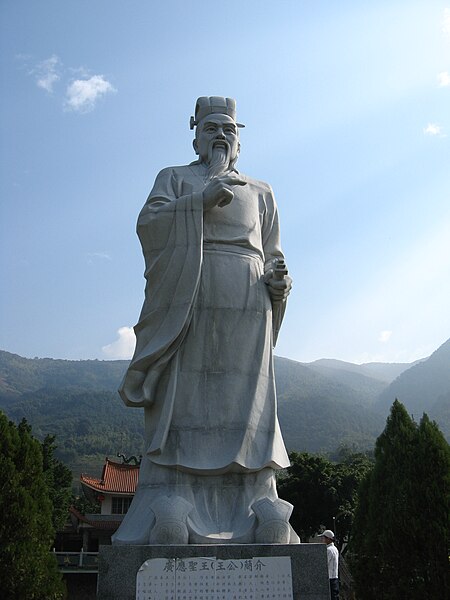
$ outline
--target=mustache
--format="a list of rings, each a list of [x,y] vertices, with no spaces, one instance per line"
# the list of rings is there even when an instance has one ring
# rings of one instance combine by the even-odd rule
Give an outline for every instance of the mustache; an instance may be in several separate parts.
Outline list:
[[[219,138],[215,138],[209,143],[208,150],[208,162],[212,162],[215,149],[223,149],[225,152],[226,158],[230,157],[231,149],[230,145],[226,139]]]
[[[214,140],[210,145],[208,155],[208,181],[223,174],[229,170],[230,156],[230,149],[229,145],[220,143],[214,143]]]

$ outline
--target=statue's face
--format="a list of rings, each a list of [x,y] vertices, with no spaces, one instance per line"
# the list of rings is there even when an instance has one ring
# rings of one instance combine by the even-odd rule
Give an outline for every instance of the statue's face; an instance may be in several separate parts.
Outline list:
[[[197,126],[196,135],[194,142],[194,149],[204,163],[210,163],[215,148],[224,149],[227,153],[229,163],[236,159],[239,151],[239,134],[237,125],[232,118],[227,115],[221,114],[212,114],[204,118]]]

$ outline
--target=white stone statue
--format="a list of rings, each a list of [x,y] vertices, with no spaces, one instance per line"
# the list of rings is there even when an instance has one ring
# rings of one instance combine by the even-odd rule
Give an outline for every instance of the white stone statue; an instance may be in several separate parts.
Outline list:
[[[277,208],[271,187],[238,172],[235,166],[240,149],[235,100],[221,97],[200,97],[190,127],[197,126],[193,143],[198,159],[189,165],[165,168],[158,174],[153,188],[139,216],[137,230],[145,258],[146,296],[136,331],[136,349],[119,391],[126,405],[144,407],[147,451],[142,461],[137,491],[131,506],[112,542],[118,544],[257,543],[299,543],[299,539],[288,523],[293,507],[276,496],[275,470],[290,466],[278,423],[273,362],[273,347],[291,285],[281,252]]]

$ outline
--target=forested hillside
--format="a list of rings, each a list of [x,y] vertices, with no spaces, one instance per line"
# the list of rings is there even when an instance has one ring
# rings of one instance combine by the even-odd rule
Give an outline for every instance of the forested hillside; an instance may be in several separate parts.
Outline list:
[[[275,364],[280,424],[287,448],[291,451],[329,452],[344,444],[362,449],[372,447],[383,426],[384,421],[380,416],[372,412],[369,406],[372,396],[372,389],[369,384],[364,392],[360,383],[360,375],[356,374],[353,384],[349,385],[341,381],[331,373],[327,376],[308,366],[291,360],[276,357]],[[379,384],[374,379],[374,387]]]
[[[422,361],[416,361],[412,363],[373,363],[356,364],[334,359],[320,359],[308,364],[308,366],[316,370],[327,372],[332,372],[338,377],[340,372],[344,377],[346,373],[350,373],[355,374],[380,381],[383,384],[389,384],[404,371]]]
[[[142,409],[129,409],[124,406],[116,392],[77,390],[64,388],[58,389],[43,388],[34,392],[27,393],[16,399],[6,399],[0,396],[0,409],[4,411],[10,419],[18,423],[24,416],[33,428],[33,435],[42,440],[48,433],[56,435],[57,448],[55,455],[72,469],[77,477],[82,471],[99,476],[106,456],[114,457],[119,452],[127,454],[143,454],[144,426]]]
[[[342,445],[363,450],[371,447],[383,428],[387,414],[396,394],[407,407],[432,407],[430,418],[436,418],[443,432],[449,435],[450,411],[450,371],[448,354],[450,347],[449,342],[427,360],[415,365],[383,365],[379,364],[357,365],[340,361],[326,360],[305,364],[279,357],[275,358],[280,423],[288,451],[332,452]],[[54,359],[28,359],[0,350],[0,408],[16,423],[25,417],[32,426],[34,435],[42,439],[47,433],[57,435],[57,456],[69,465],[77,476],[82,471],[99,475],[105,456],[115,456],[118,452],[130,455],[144,453],[143,410],[125,407],[116,391],[129,361],[73,361]],[[405,388],[407,381],[414,382]]]
[[[75,388],[97,390],[116,390],[127,367],[129,361],[105,361],[91,360],[77,361],[46,358],[40,358],[28,359],[21,356],[0,350],[0,396],[5,397],[16,397],[24,393],[44,388]]]
[[[373,406],[380,414],[386,414],[395,397],[404,405],[409,413],[413,415],[417,422],[425,411],[431,419],[436,421],[448,440],[450,436],[450,338],[442,345],[426,360],[414,365],[409,369],[400,374],[382,393]]]

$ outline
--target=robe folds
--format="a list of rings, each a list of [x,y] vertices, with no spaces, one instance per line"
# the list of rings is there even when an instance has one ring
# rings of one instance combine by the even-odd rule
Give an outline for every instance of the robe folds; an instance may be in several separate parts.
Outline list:
[[[234,197],[230,204],[204,211],[202,193],[207,184],[205,166],[195,163],[186,166],[170,167],[160,172],[138,219],[137,230],[144,254],[146,283],[145,300],[136,329],[136,349],[119,391],[127,406],[144,406],[147,450],[142,462],[137,495],[122,527],[137,519],[137,510],[142,515],[159,492],[181,496],[195,506],[190,516],[193,529],[205,536],[228,528],[233,539],[249,528],[244,521],[250,517],[252,502],[266,496],[273,499],[277,497],[273,470],[290,466],[278,423],[273,363],[272,306],[264,276],[281,254],[277,208],[270,186],[241,174],[247,185],[233,187]],[[231,510],[229,497],[212,515],[207,507],[227,481],[239,491],[234,499],[242,505]],[[117,543],[127,543],[118,530]]]

